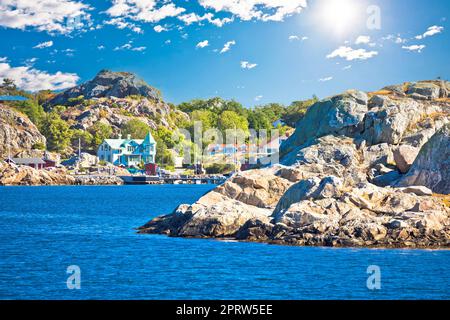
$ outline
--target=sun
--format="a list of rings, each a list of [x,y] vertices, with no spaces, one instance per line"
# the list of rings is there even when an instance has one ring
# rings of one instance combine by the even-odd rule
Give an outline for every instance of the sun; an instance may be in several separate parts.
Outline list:
[[[353,29],[357,24],[360,18],[360,6],[357,1],[353,0],[321,0],[318,9],[318,18],[320,22],[326,29],[331,31],[339,35],[343,35],[347,33]]]

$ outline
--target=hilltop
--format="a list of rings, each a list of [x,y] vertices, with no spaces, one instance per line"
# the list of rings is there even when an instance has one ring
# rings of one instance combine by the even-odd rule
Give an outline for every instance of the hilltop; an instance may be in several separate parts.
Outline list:
[[[59,105],[66,105],[70,103],[71,99],[76,99],[82,97],[85,99],[106,98],[114,97],[117,98],[125,98],[129,96],[141,96],[148,99],[157,101],[161,100],[161,93],[156,89],[147,84],[146,82],[135,75],[135,74],[127,72],[113,72],[109,70],[101,70],[93,79],[73,88],[71,88],[57,95],[46,104],[50,106]]]

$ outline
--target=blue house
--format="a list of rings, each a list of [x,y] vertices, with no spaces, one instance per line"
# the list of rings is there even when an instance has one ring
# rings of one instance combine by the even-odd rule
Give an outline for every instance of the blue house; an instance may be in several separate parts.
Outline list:
[[[121,135],[119,135],[119,139],[105,139],[98,149],[97,155],[100,160],[108,162],[118,166],[122,165],[126,167],[136,167],[142,164],[148,164],[155,163],[156,153],[156,142],[150,132],[149,132],[143,140],[139,139],[132,139],[129,134],[126,139],[122,139]]]

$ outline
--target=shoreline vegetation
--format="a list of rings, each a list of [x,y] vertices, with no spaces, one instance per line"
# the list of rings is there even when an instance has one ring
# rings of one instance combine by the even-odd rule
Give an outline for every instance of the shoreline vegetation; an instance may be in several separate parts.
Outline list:
[[[195,121],[201,122],[204,130],[216,127],[221,131],[229,129],[278,129],[282,132],[290,132],[289,138],[281,144],[278,155],[279,162],[234,173],[229,179],[193,204],[181,204],[170,214],[155,218],[138,229],[138,233],[152,233],[178,237],[209,238],[303,246],[418,248],[450,248],[450,240],[450,88],[449,82],[441,80],[422,81],[389,86],[370,93],[353,90],[319,101],[316,97],[307,101],[293,103],[289,108],[275,103],[248,110],[235,101],[225,101],[219,98],[193,101],[176,106],[165,103],[160,92],[137,79],[134,75],[103,70],[93,80],[59,94],[47,92],[31,96],[32,100],[0,107],[0,120],[4,128],[0,133],[3,143],[0,149],[3,159],[7,153],[27,157],[45,154],[53,159],[73,156],[77,144],[86,152],[88,167],[93,165],[88,156],[105,138],[121,133],[130,134],[138,138],[151,130],[158,144],[157,163],[165,169],[174,169],[173,155],[178,141],[174,141],[172,132],[180,129],[191,133]],[[120,184],[116,176],[84,181],[74,176],[70,168],[63,167],[41,170],[0,161],[0,185],[35,185]],[[12,94],[25,94],[6,82],[1,88]],[[119,170],[106,163],[96,164],[96,170]],[[194,142],[186,138],[181,145],[191,147]],[[97,86],[106,81],[110,86]],[[237,169],[227,164],[227,170]]]

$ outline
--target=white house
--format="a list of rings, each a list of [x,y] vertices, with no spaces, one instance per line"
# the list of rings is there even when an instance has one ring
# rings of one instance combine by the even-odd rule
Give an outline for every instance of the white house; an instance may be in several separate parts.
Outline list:
[[[98,149],[97,155],[100,160],[108,162],[118,166],[122,165],[129,167],[137,166],[143,163],[146,164],[155,163],[156,153],[156,142],[150,132],[149,132],[143,140],[139,139],[132,139],[129,134],[126,139],[122,139],[120,134],[118,139],[105,139]]]

